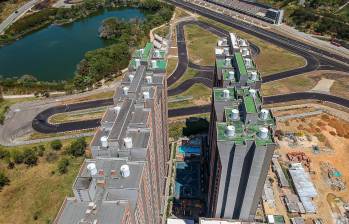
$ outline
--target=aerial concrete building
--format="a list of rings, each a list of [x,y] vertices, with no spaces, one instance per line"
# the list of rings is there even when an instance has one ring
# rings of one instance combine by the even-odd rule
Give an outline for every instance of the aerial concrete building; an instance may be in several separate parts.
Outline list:
[[[90,146],[93,159],[86,159],[73,185],[74,197],[66,199],[54,223],[61,224],[100,224],[123,223],[127,224],[140,223],[160,223],[164,207],[165,179],[167,172],[167,163],[169,156],[167,126],[167,85],[165,73],[166,63],[164,59],[165,51],[154,50],[153,44],[148,43],[144,49],[137,50],[132,57],[127,73],[123,77],[121,84],[116,90],[113,99],[115,104],[108,108],[101,121],[101,126],[95,134]]]
[[[276,123],[271,111],[263,108],[263,100],[259,90],[261,83],[261,79],[246,41],[238,38],[234,33],[227,38],[220,40],[216,52],[216,59],[214,85],[212,97],[212,107],[209,137],[210,148],[207,154],[209,174],[209,184],[207,204],[208,217],[243,220],[248,221],[254,219],[257,207],[262,195],[263,188],[276,143],[273,138],[273,128]]]

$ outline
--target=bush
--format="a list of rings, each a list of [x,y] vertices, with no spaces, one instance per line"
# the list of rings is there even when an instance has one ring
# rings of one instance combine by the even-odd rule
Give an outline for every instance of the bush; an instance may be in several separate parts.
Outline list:
[[[84,155],[87,144],[85,140],[85,138],[79,138],[72,142],[69,148],[67,149],[68,153],[69,154],[75,157],[83,156]]]
[[[17,150],[13,150],[12,155],[12,157],[14,161],[16,164],[20,164],[23,163],[24,159],[24,157],[23,152]]]
[[[31,149],[26,149],[23,154],[24,159],[23,160],[23,161],[26,165],[31,166],[37,165],[37,162],[38,158],[35,152]]]
[[[59,140],[55,140],[51,142],[51,147],[52,149],[57,151],[61,149],[62,147],[63,146],[61,141]]]
[[[2,172],[0,172],[0,188],[1,190],[4,186],[9,184],[10,182],[9,178]]]
[[[68,167],[70,163],[68,159],[64,158],[60,160],[58,164],[58,168],[57,168],[59,173],[62,174],[64,174],[68,171]]]
[[[3,159],[11,157],[10,156],[10,152],[9,151],[4,149],[0,149],[0,159]]]

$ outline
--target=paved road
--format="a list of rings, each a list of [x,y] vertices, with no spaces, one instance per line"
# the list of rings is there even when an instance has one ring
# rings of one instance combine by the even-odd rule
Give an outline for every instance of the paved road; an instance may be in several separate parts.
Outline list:
[[[0,25],[0,34],[2,34],[5,30],[7,28],[13,23],[20,17],[23,15],[40,1],[41,0],[32,0],[26,3],[26,4],[22,6],[3,21]]]
[[[296,69],[271,75],[263,78],[263,82],[269,82],[311,71],[323,69],[330,70],[336,69],[348,72],[349,68],[346,64],[345,58],[344,64],[336,61],[343,58],[335,58],[335,60],[329,59],[326,55],[331,53],[319,54],[317,50],[309,46],[302,47],[303,44],[294,43],[279,41],[266,35],[261,35],[252,30],[248,32],[245,27],[230,25],[229,21],[223,20],[219,17],[211,17],[215,20],[226,23],[231,26],[252,34],[260,38],[287,49],[305,58],[307,62],[306,66]],[[173,74],[167,80],[169,87],[180,79],[185,72],[188,66],[198,70],[199,74],[193,78],[182,83],[178,86],[168,91],[169,96],[178,94],[186,90],[196,83],[201,83],[212,88],[212,74],[213,68],[209,66],[200,66],[190,62],[189,63],[185,40],[184,29],[183,27],[188,24],[196,24],[207,30],[220,36],[226,36],[227,32],[219,28],[202,22],[194,21],[186,21],[177,24],[177,41],[179,62],[177,67]],[[76,130],[98,127],[100,123],[98,119],[79,122],[73,122],[54,125],[48,123],[47,119],[54,114],[64,112],[103,106],[112,105],[112,99],[68,105],[69,107],[63,106],[50,108],[37,115],[33,121],[33,128],[37,131],[45,133],[52,133]],[[310,99],[335,103],[349,108],[349,100],[334,96],[320,93],[306,92],[301,92],[297,93],[288,94],[266,97],[263,98],[265,104],[277,103],[298,100]],[[210,112],[211,105],[198,106],[169,110],[169,117],[181,116],[202,113]],[[253,50],[255,54],[259,54],[259,48],[254,45]],[[207,14],[209,18],[211,14]]]

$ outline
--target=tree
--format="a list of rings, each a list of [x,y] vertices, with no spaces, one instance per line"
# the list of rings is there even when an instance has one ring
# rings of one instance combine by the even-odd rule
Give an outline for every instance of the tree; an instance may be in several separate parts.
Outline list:
[[[0,172],[0,188],[1,190],[4,186],[9,184],[10,182],[9,178],[2,172]]]
[[[51,142],[51,147],[52,149],[57,151],[61,149],[62,147],[63,146],[61,141],[59,140],[55,140]]]
[[[26,165],[31,166],[37,165],[37,162],[38,158],[35,152],[31,149],[26,149],[23,154],[23,161]]]
[[[69,148],[68,149],[68,153],[73,156],[78,157],[84,155],[87,144],[85,140],[85,138],[79,138],[72,142]]]
[[[65,174],[68,170],[68,167],[70,163],[68,159],[66,158],[64,158],[60,160],[58,164],[58,168],[57,168],[59,173],[61,174]]]

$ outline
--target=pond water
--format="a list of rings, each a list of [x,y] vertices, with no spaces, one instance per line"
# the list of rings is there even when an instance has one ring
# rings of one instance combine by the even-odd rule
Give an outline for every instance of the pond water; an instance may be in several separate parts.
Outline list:
[[[98,37],[98,30],[103,20],[109,17],[114,17],[125,20],[136,19],[144,19],[144,15],[140,10],[133,8],[125,8],[110,11],[106,10],[99,14],[62,26],[52,25],[46,28],[28,35],[21,39],[9,45],[0,48],[0,75],[3,77],[19,77],[25,74],[33,75],[40,80],[50,81],[55,80],[64,80],[72,78],[77,65],[87,51],[103,47],[109,44]]]

